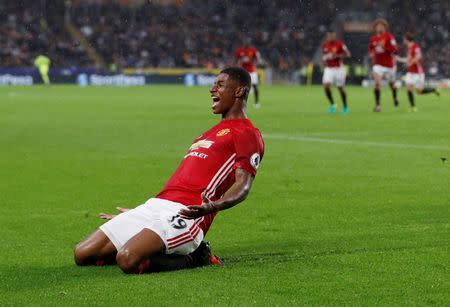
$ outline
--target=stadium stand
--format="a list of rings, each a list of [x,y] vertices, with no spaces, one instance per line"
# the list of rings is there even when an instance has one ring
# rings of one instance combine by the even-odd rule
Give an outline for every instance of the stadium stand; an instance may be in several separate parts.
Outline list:
[[[83,67],[93,66],[93,62],[86,55],[84,48],[67,33],[64,28],[64,2],[60,0],[60,5],[56,5],[57,1],[42,7],[40,1],[19,0],[21,1],[0,0],[0,67],[27,67],[32,66],[35,56],[40,53],[45,53],[49,55],[55,67],[70,67],[72,66]]]
[[[113,2],[84,4],[80,3],[71,7],[70,16],[105,58],[107,62],[114,62],[121,67],[207,67],[211,66],[220,67],[230,63],[233,59],[233,49],[248,39],[259,48],[265,59],[274,67],[281,71],[298,66],[301,58],[310,56],[320,41],[328,23],[333,19],[335,9],[331,4],[321,3],[319,7],[301,2],[292,8],[291,1],[246,1],[230,3],[210,2],[199,0],[190,0],[179,6],[163,6],[147,3],[139,7],[125,7]]]
[[[20,1],[0,0],[0,39],[1,67],[31,66],[34,56],[42,50],[47,52],[56,67],[71,66],[85,67],[97,65],[104,60],[107,65],[114,64],[118,67],[164,67],[222,67],[233,62],[233,49],[247,41],[258,48],[269,66],[282,75],[288,76],[304,64],[310,62],[322,39],[326,30],[339,16],[339,0],[336,5],[326,1],[304,1],[293,3],[288,0],[269,1],[265,0],[256,0],[228,2],[215,2],[199,0],[176,1],[175,5],[162,5],[158,2],[144,2],[138,5],[130,1],[120,1],[67,1],[62,6],[48,5],[44,8],[39,7],[39,1]],[[433,1],[417,0],[413,6],[404,1],[391,0],[387,1],[367,1],[366,6],[355,0],[353,18],[372,18],[383,16],[392,21],[392,30],[398,38],[413,25],[425,52],[425,64],[428,70],[438,75],[450,75],[450,42],[449,38],[450,18],[450,4],[445,1]],[[88,47],[67,31],[64,24],[71,21],[103,60],[97,61],[87,53]],[[362,53],[366,48],[366,43],[359,37]]]

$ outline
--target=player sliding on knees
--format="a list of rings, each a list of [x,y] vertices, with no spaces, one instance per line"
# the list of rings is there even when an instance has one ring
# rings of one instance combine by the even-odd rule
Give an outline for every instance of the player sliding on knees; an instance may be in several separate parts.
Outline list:
[[[397,57],[397,61],[406,64],[407,68],[407,72],[405,82],[409,101],[411,109],[409,110],[412,112],[417,112],[417,109],[415,105],[414,96],[413,92],[415,87],[418,94],[425,94],[434,93],[439,96],[439,91],[435,88],[429,87],[425,87],[425,76],[422,64],[421,65],[422,55],[420,45],[414,41],[414,35],[410,32],[406,32],[403,38],[403,42],[407,48],[407,56],[403,58],[401,57]]]
[[[335,113],[335,105],[332,94],[331,87],[333,84],[337,86],[342,100],[343,105],[342,114],[345,115],[348,113],[347,97],[345,89],[346,72],[343,63],[343,59],[350,57],[350,53],[345,44],[341,41],[336,39],[336,33],[332,30],[327,32],[326,39],[322,47],[322,60],[325,66],[322,82],[324,87],[325,93],[330,103],[329,112],[331,114]]]
[[[103,218],[111,219],[75,247],[74,255],[77,265],[98,265],[115,262],[125,273],[141,273],[184,268],[208,264],[211,256],[209,249],[202,241],[218,212],[232,207],[245,200],[250,191],[254,179],[264,153],[264,143],[260,133],[247,118],[246,104],[251,85],[250,75],[242,68],[227,68],[220,73],[210,91],[213,102],[212,107],[213,114],[221,114],[222,120],[216,125],[195,139],[176,170],[160,193],[143,204],[131,210],[122,209],[123,213],[116,216],[103,215]]]
[[[380,91],[381,83],[383,79],[387,81],[391,89],[395,107],[398,107],[399,103],[397,96],[397,88],[395,83],[396,79],[396,67],[395,56],[398,51],[396,40],[392,34],[388,32],[389,26],[388,22],[384,19],[376,19],[373,25],[375,34],[370,37],[369,46],[369,56],[371,57],[373,65],[372,69],[374,80],[374,85],[375,105],[374,112],[381,112],[380,95]]]

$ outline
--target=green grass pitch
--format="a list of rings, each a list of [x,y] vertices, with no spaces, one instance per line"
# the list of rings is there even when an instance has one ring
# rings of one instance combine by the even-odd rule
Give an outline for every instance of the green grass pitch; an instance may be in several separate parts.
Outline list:
[[[100,211],[113,212],[116,205],[134,207],[157,193],[176,167],[192,140],[220,119],[210,113],[211,102],[207,88],[189,88],[173,86],[153,86],[137,88],[82,88],[67,86],[50,87],[0,87],[0,305],[120,305],[124,306],[157,305],[177,306],[188,305],[375,305],[450,305],[450,164],[440,158],[450,158],[450,93],[443,91],[441,99],[434,96],[416,96],[419,113],[408,113],[405,89],[400,90],[401,108],[394,111],[389,91],[383,90],[383,114],[371,113],[373,99],[371,90],[355,87],[348,88],[350,114],[344,117],[339,114],[331,117],[326,113],[327,103],[320,87],[263,87],[261,91],[263,107],[257,111],[249,106],[249,116],[265,135],[266,152],[251,194],[246,202],[218,216],[207,237],[217,254],[224,259],[224,266],[140,276],[127,276],[116,267],[75,267],[71,253],[75,244],[102,223],[97,217]]]

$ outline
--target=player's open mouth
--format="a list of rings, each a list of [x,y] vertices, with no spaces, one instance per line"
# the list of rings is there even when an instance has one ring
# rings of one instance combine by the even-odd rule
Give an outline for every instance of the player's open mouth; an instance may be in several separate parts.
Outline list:
[[[220,102],[220,98],[216,96],[212,95],[211,95],[213,102],[212,106],[213,108]]]

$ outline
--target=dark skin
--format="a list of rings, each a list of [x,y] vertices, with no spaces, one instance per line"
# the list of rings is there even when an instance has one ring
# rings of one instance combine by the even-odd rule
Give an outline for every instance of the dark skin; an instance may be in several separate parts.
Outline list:
[[[148,229],[144,229],[132,238],[118,251],[106,235],[99,228],[76,246],[74,252],[75,261],[77,265],[93,265],[100,261],[107,263],[116,263],[126,273],[138,273],[140,266],[145,259],[155,254],[163,253],[166,247],[162,239],[154,232]],[[223,119],[242,119],[247,118],[246,109],[246,104],[249,88],[241,85],[226,74],[219,74],[213,86],[210,90],[211,96],[213,100],[212,109],[214,114],[221,114]],[[203,195],[202,205],[186,207],[186,209],[180,210],[180,215],[187,219],[194,219],[198,217],[230,208],[243,201],[247,196],[251,188],[254,177],[253,175],[244,170],[238,169],[235,174],[236,180],[232,187],[228,190],[222,198],[214,202],[211,201]],[[116,216],[102,213],[99,215],[103,219],[110,220]],[[120,213],[130,210],[125,208],[116,208]]]
[[[212,109],[215,114],[222,114],[222,119],[238,119],[247,118],[246,111],[246,105],[245,100],[248,94],[248,89],[239,85],[236,81],[231,79],[225,74],[220,74],[217,78],[213,86],[210,91],[213,102]],[[205,195],[202,195],[202,204],[199,206],[190,206],[183,209],[178,213],[184,218],[193,219],[215,212],[221,211],[232,207],[246,199],[251,187],[254,177],[246,171],[241,169],[237,169],[235,174],[236,178],[234,185],[227,191],[223,197],[215,202],[210,201]]]

